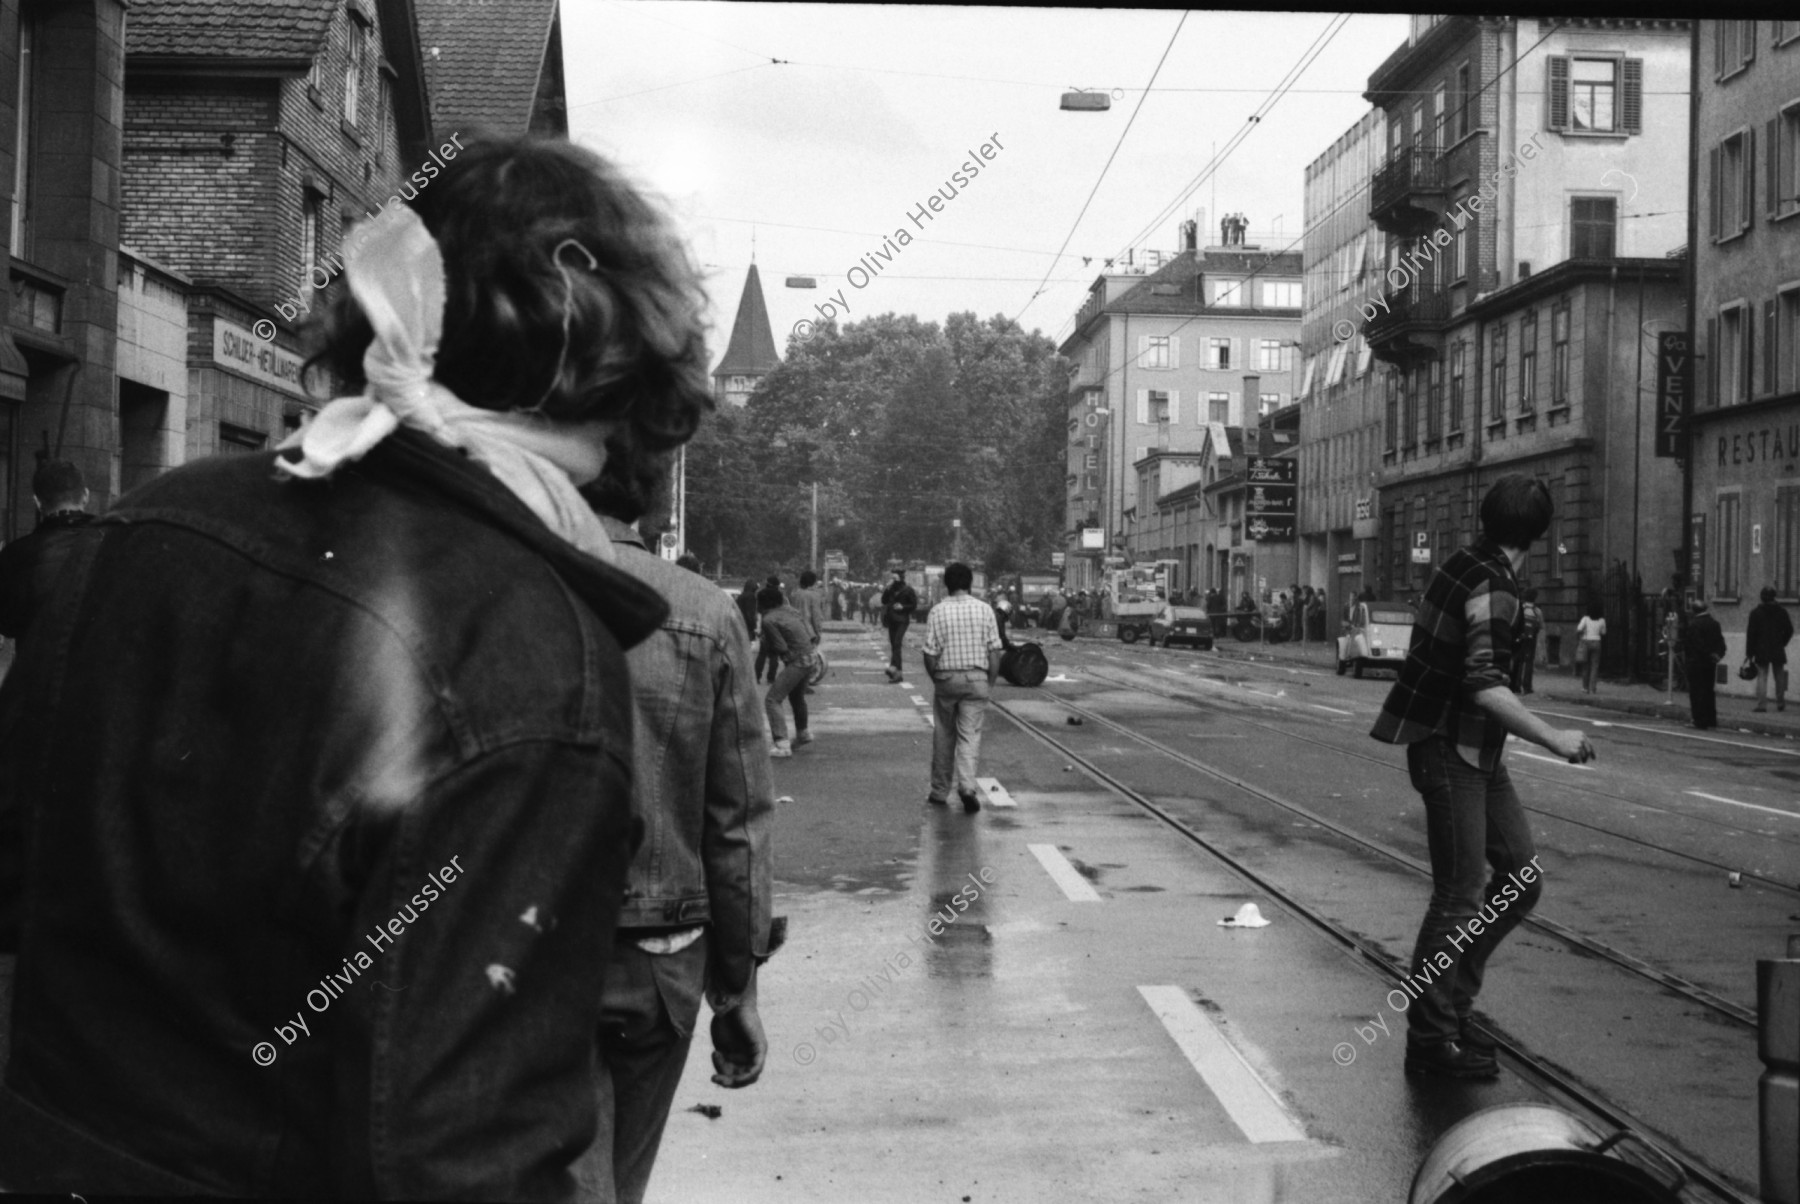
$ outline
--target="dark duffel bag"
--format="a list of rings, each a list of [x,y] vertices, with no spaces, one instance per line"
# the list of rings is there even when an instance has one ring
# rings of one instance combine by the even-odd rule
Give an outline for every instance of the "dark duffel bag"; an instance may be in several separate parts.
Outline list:
[[[1036,687],[1044,681],[1048,674],[1048,660],[1040,645],[1034,642],[1024,642],[1015,644],[1002,655],[999,674],[1010,684],[1023,687]]]

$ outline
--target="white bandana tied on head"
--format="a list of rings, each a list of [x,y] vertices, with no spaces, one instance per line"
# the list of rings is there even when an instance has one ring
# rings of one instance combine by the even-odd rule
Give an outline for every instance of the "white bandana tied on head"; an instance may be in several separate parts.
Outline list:
[[[556,534],[587,554],[608,562],[617,559],[609,535],[575,487],[596,477],[606,457],[597,425],[578,428],[526,414],[496,412],[471,406],[431,379],[441,335],[446,286],[441,250],[414,210],[395,205],[355,232],[345,256],[345,278],[375,334],[364,356],[365,394],[331,400],[306,426],[280,444],[281,450],[299,449],[299,462],[277,455],[276,468],[296,478],[325,479],[345,462],[359,459],[402,424],[420,431],[447,446],[463,449],[485,466]]]

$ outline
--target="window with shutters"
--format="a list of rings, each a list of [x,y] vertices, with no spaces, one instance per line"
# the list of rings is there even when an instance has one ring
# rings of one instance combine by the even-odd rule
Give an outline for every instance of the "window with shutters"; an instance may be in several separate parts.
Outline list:
[[[1502,322],[1494,327],[1491,337],[1491,381],[1488,418],[1490,423],[1503,421],[1507,376],[1507,330]]]
[[[1746,344],[1749,325],[1742,304],[1721,308],[1719,312],[1717,342],[1713,349],[1719,404],[1730,405],[1747,400],[1749,395],[1749,358]]]
[[[1787,393],[1800,391],[1800,285],[1780,293],[1776,299],[1776,366],[1777,392]]]
[[[1778,47],[1787,45],[1800,38],[1800,20],[1777,20],[1771,22],[1772,30],[1772,44]]]
[[[1527,310],[1521,319],[1520,340],[1519,411],[1521,415],[1529,415],[1535,411],[1535,384],[1537,371],[1537,343],[1538,317],[1535,309]]]
[[[1168,392],[1151,390],[1148,394],[1150,420],[1160,426],[1166,426],[1172,421],[1171,396]]]
[[[1399,430],[1399,411],[1398,407],[1399,375],[1397,370],[1390,369],[1386,374],[1385,427],[1385,451],[1391,453],[1396,450]]]
[[[367,37],[360,23],[354,20],[350,23],[349,54],[346,71],[343,100],[343,121],[354,129],[358,124],[360,100]]]
[[[1453,282],[1462,282],[1468,279],[1469,248],[1475,227],[1475,219],[1470,220],[1456,229],[1453,236],[1453,265],[1451,271]]]
[[[1756,21],[1719,21],[1713,22],[1715,43],[1715,79],[1723,80],[1742,72],[1754,58]]]
[[[1553,407],[1567,405],[1569,399],[1570,341],[1571,307],[1568,297],[1563,297],[1552,306],[1552,388],[1551,403]]]
[[[1433,144],[1440,149],[1447,144],[1447,132],[1445,125],[1447,114],[1447,92],[1445,84],[1439,82],[1434,89],[1432,97],[1432,122],[1431,131]]]
[[[1258,393],[1258,416],[1265,416],[1281,408],[1281,395],[1277,393]]]
[[[1325,383],[1327,387],[1338,385],[1341,380],[1345,361],[1347,357],[1349,344],[1345,342],[1339,342],[1334,349],[1330,361]]]
[[[1447,426],[1448,432],[1455,433],[1462,431],[1465,393],[1465,361],[1467,342],[1459,339],[1451,348],[1451,371]]]
[[[1419,389],[1417,382],[1411,373],[1395,372],[1400,399],[1401,448],[1406,451],[1415,448],[1418,441],[1418,418],[1417,409]]]
[[[1569,256],[1573,259],[1611,258],[1615,255],[1617,206],[1615,197],[1572,197],[1570,201],[1570,239]]]
[[[1800,211],[1800,99],[1781,110],[1777,117],[1769,122],[1764,153],[1767,187],[1766,208],[1771,218],[1787,217]]]
[[[1215,370],[1232,370],[1234,366],[1232,359],[1232,339],[1228,338],[1213,337],[1209,341],[1209,353],[1208,368]]]
[[[1546,60],[1547,101],[1545,122],[1550,130],[1569,135],[1633,135],[1642,133],[1643,60],[1613,55],[1573,57],[1554,56]]]
[[[1439,356],[1431,361],[1429,371],[1429,382],[1426,409],[1426,428],[1425,437],[1428,442],[1435,442],[1441,438],[1442,432],[1443,389],[1443,360]]]
[[[1151,369],[1168,369],[1172,367],[1169,336],[1147,336],[1145,350],[1140,361],[1140,366]]]
[[[1471,88],[1471,66],[1467,62],[1458,66],[1456,73],[1456,104],[1455,137],[1459,140],[1467,136],[1473,127],[1474,115],[1472,111],[1475,101]]]
[[[1735,599],[1739,596],[1740,560],[1740,494],[1734,491],[1720,494],[1717,499],[1714,585],[1716,595],[1722,599]]]
[[[1372,347],[1360,333],[1355,337],[1358,347],[1355,374],[1359,378],[1368,375],[1372,361]]]
[[[1753,196],[1754,160],[1751,144],[1753,139],[1753,131],[1741,130],[1723,139],[1709,154],[1709,227],[1714,242],[1728,241],[1743,233],[1751,224]]]
[[[1229,392],[1210,392],[1208,396],[1208,421],[1213,423],[1228,424],[1230,419],[1229,404]]]
[[[1257,370],[1264,372],[1277,372],[1282,370],[1284,359],[1284,344],[1279,340],[1265,340],[1258,340]]]
[[[1773,553],[1773,584],[1780,598],[1790,600],[1800,595],[1800,486],[1777,486],[1775,498]]]

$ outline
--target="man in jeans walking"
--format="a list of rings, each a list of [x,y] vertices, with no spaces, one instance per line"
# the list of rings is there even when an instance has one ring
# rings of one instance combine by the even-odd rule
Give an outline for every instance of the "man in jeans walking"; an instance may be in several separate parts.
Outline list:
[[[894,579],[881,594],[882,622],[888,632],[890,643],[890,662],[887,674],[891,682],[899,682],[903,677],[902,654],[905,633],[918,604],[917,592],[905,581],[904,570],[894,569]]]
[[[959,562],[946,566],[942,579],[949,596],[929,610],[923,647],[925,668],[935,684],[933,752],[929,804],[946,805],[948,792],[954,785],[968,814],[980,811],[976,779],[982,730],[992,685],[998,673],[1003,645],[992,607],[968,594],[974,577],[969,566]]]
[[[1545,486],[1534,478],[1512,473],[1497,481],[1481,503],[1482,538],[1449,557],[1434,575],[1417,612],[1409,652],[1371,734],[1375,739],[1406,745],[1410,780],[1423,799],[1434,886],[1410,965],[1406,1073],[1466,1079],[1498,1076],[1492,1045],[1471,1030],[1468,1022],[1488,959],[1501,940],[1531,911],[1541,892],[1541,873],[1528,823],[1502,759],[1507,734],[1517,735],[1577,764],[1591,760],[1595,752],[1581,731],[1553,729],[1531,713],[1508,686],[1522,618],[1516,574],[1532,545],[1548,529],[1554,506]]]

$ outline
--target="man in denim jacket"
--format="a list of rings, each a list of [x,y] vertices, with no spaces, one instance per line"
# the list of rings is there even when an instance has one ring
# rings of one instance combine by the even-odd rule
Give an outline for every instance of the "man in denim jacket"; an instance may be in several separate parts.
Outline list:
[[[749,1086],[759,1078],[767,1047],[757,1010],[755,970],[770,950],[772,794],[768,736],[747,637],[735,605],[708,581],[653,554],[635,527],[667,478],[653,466],[628,470],[635,456],[628,445],[609,445],[608,465],[587,493],[615,541],[620,567],[659,591],[671,608],[659,631],[628,654],[634,700],[634,810],[646,835],[631,866],[605,990],[600,1029],[600,1135],[583,1168],[584,1186],[619,1204],[638,1204],[645,1193],[667,1117],[687,1059],[703,990],[713,1010],[714,1082],[725,1087]]]

